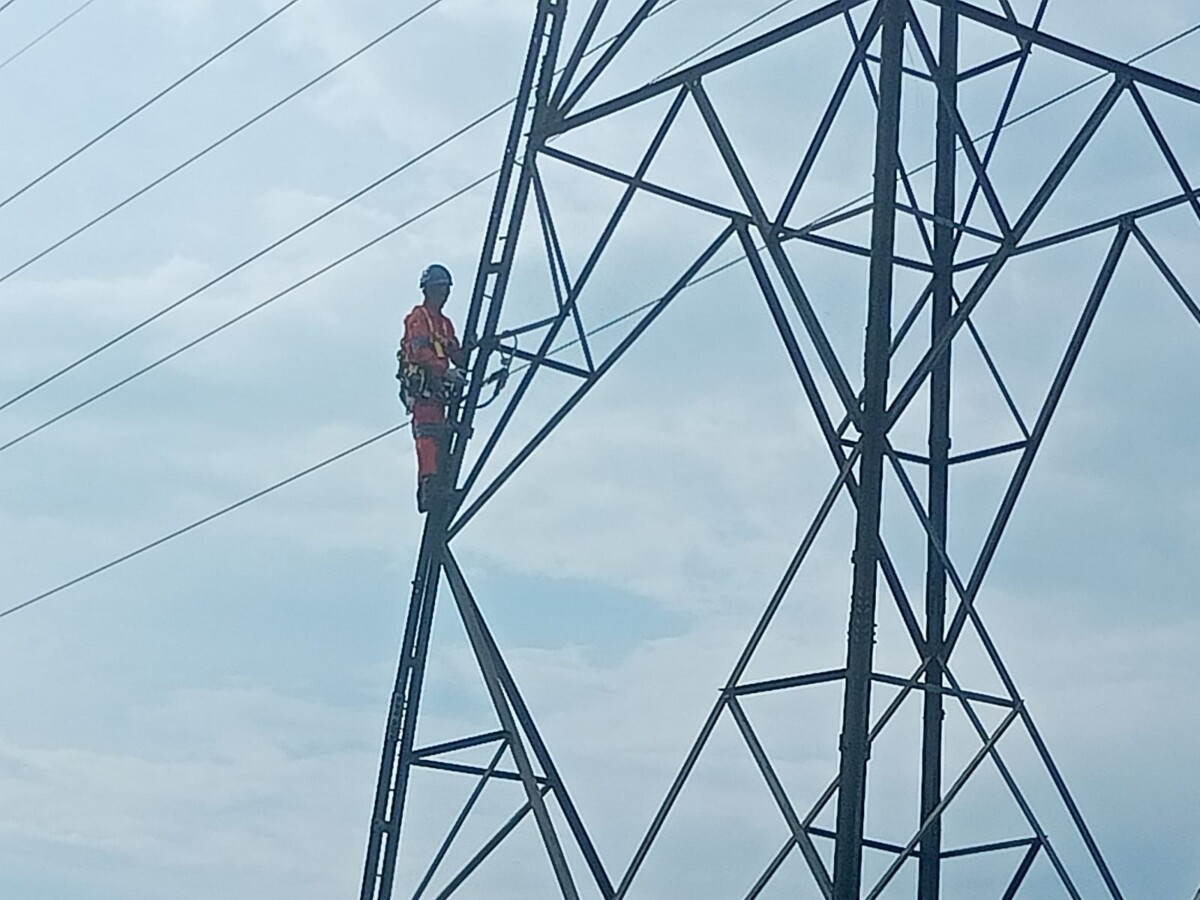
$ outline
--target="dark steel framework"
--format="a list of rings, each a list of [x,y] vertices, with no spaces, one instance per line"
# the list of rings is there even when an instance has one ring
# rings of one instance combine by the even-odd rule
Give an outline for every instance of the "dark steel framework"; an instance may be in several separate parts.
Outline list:
[[[976,608],[976,600],[1116,269],[1134,239],[1198,323],[1200,307],[1141,226],[1145,219],[1189,205],[1200,221],[1200,193],[1186,175],[1145,98],[1153,93],[1200,105],[1200,89],[1103,56],[1041,30],[1046,0],[1025,20],[1004,0],[993,10],[955,0],[836,0],[630,92],[594,101],[597,82],[660,4],[645,0],[610,43],[595,41],[608,2],[595,0],[565,61],[560,60],[567,0],[540,0],[464,332],[479,337],[468,391],[457,413],[449,460],[455,491],[426,518],[385,737],[360,900],[388,900],[393,890],[410,777],[417,767],[462,773],[477,781],[413,896],[451,897],[520,823],[532,816],[559,890],[566,900],[588,895],[613,900],[631,895],[635,880],[719,721],[733,719],[785,822],[788,837],[745,897],[758,897],[793,854],[802,859],[820,896],[843,900],[899,895],[896,877],[908,865],[918,900],[940,898],[944,862],[1018,850],[1020,859],[997,900],[1018,898],[1035,864],[1048,864],[1064,897],[1085,896],[1001,751],[1007,732],[1025,731],[1107,897],[1123,895]],[[630,862],[619,874],[605,867],[450,547],[456,537],[686,287],[703,274],[723,248],[738,248],[749,265],[833,460],[837,475]],[[704,80],[812,29],[844,28],[850,39],[849,59],[778,210],[769,210],[755,189]],[[1023,418],[972,317],[1006,266],[1017,257],[1095,235],[1111,235],[1111,242],[1032,424]],[[715,238],[605,355],[595,353],[583,324],[588,282],[635,197],[644,192],[709,215]],[[857,510],[846,666],[758,683],[745,680],[746,670],[838,498],[847,494]],[[1027,202],[1017,208],[995,185],[988,168],[1033,52],[1069,59],[1109,78],[1108,87]],[[1178,184],[1178,193],[1062,233],[1031,239],[1030,231],[1116,105],[1130,97]],[[743,707],[748,696],[824,683],[842,685],[840,764],[825,790],[803,811],[789,794]],[[443,581],[449,589],[496,713],[496,729],[433,746],[417,746],[416,731],[436,600]],[[787,224],[853,82],[867,82],[876,106],[874,178],[869,200],[801,228]],[[869,259],[863,381],[856,392],[784,245],[805,242]],[[865,834],[868,762],[873,742],[909,699],[922,705],[918,827],[902,842],[881,841]],[[951,455],[952,349],[968,340],[981,352],[1022,436],[1020,440]],[[651,165],[686,104],[697,109],[739,193],[741,205],[728,208],[647,180]],[[567,266],[541,169],[552,161],[624,186],[621,198],[579,272]],[[977,557],[966,568],[949,553],[948,502],[954,468],[980,459],[1013,459],[1012,473]],[[943,814],[985,762],[995,768],[1027,827],[1009,840],[947,848]],[[672,102],[634,172],[623,172],[551,145],[552,140],[663,96]],[[933,84],[937,98],[932,204],[923,201],[901,157],[902,88],[908,78]],[[881,534],[882,500],[889,471],[921,527],[926,549],[923,622]],[[512,322],[504,304],[520,233],[540,227],[554,304],[544,318]],[[526,800],[456,874],[440,868],[487,785],[500,779],[521,783]],[[486,483],[483,474],[535,378],[552,376],[577,382],[566,400]],[[971,139],[959,109],[959,87],[971,78],[1007,67],[1010,72],[993,130],[985,142]],[[876,671],[874,654],[879,588],[898,611],[915,651],[916,667],[902,676]],[[490,366],[500,354],[516,354],[525,370],[485,433],[473,436]],[[971,691],[956,678],[951,656],[966,632],[974,632],[1004,692]],[[951,779],[945,778],[943,720],[949,703],[960,709],[979,741],[970,762]],[[960,28],[965,21],[1011,40],[1011,50],[964,70],[960,66]],[[931,327],[926,351],[910,370],[892,373],[896,354],[925,312]],[[928,438],[923,454],[897,450],[892,436],[903,417],[923,416]],[[920,272],[926,285],[895,327],[899,268]],[[918,230],[929,259],[902,258],[896,250],[896,226],[907,218]],[[831,235],[838,224],[869,218],[869,246]],[[881,877],[864,879],[864,847],[892,856]],[[564,363],[552,352],[572,331],[584,363]],[[454,761],[453,753],[486,746],[494,749],[486,767]],[[959,249],[967,236],[990,244],[988,252],[963,260]],[[815,820],[836,798],[836,831],[818,828]],[[836,392],[839,408],[830,408],[817,381],[823,376]],[[537,338],[535,352],[511,346],[518,336]],[[937,11],[936,35],[918,12]],[[881,710],[874,710],[883,688],[896,692]],[[971,184],[964,198],[958,186],[964,164]],[[925,469],[924,497],[912,468]],[[818,848],[819,841],[832,841],[832,860]]]

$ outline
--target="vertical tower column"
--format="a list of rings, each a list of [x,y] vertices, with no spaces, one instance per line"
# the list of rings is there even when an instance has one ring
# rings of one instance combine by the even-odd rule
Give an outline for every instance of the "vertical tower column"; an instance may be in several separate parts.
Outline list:
[[[881,0],[883,9],[868,301],[864,359],[864,382],[859,420],[861,456],[842,730],[833,893],[834,900],[856,900],[860,897],[872,670],[878,573],[879,569],[883,463],[887,429],[886,413],[890,352],[899,131],[905,14],[905,4],[899,0]]]
[[[928,541],[925,595],[926,607],[925,685],[922,740],[920,820],[923,824],[937,808],[942,797],[943,717],[943,658],[946,606],[946,569],[937,545],[946,548],[948,517],[952,343],[948,344],[931,371],[928,442],[928,513],[931,534]],[[957,104],[958,53],[958,13],[952,3],[941,9],[939,63],[935,81],[938,94],[936,133],[936,166],[934,196],[934,243],[931,320],[931,341],[935,341],[952,316],[953,266],[957,237],[953,225],[956,213],[956,141],[953,117]],[[939,900],[943,825],[939,817],[931,823],[920,844],[918,900]]]
[[[440,563],[444,550],[448,510],[441,503],[427,518],[419,552],[395,683],[389,707],[359,900],[390,900],[398,856],[416,728],[440,575]]]
[[[463,331],[464,339],[472,339],[485,312],[483,340],[475,351],[467,393],[458,409],[451,409],[451,439],[443,477],[452,497],[434,505],[426,518],[384,738],[359,900],[391,900],[406,810],[408,781],[413,767],[416,730],[437,595],[447,550],[448,530],[460,499],[456,487],[491,353],[531,182],[532,158],[541,139],[538,132],[546,114],[568,0],[539,0],[476,278]],[[555,838],[551,853],[565,897],[576,896]],[[550,826],[542,810],[539,826]]]

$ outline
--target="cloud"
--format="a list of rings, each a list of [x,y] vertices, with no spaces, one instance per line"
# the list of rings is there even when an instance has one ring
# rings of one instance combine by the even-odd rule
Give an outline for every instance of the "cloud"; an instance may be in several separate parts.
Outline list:
[[[356,885],[416,534],[410,437],[403,434],[6,623],[6,739],[0,747],[0,789],[12,800],[0,821],[10,844],[42,871],[19,896],[63,896],[46,879],[76,877],[75,896],[156,897],[168,878],[184,896],[328,896]],[[835,472],[745,266],[688,291],[457,541],[460,557],[609,865],[627,861]],[[1129,896],[1180,896],[1198,881],[1188,764],[1200,735],[1176,708],[1181,685],[1194,684],[1194,493],[1189,486],[1192,326],[1146,266],[1125,264],[979,605]],[[392,352],[417,271],[435,258],[455,269],[459,317],[490,202],[489,186],[190,355],[5,456],[0,520],[7,591],[18,600],[278,479],[397,421]],[[212,275],[510,94],[525,46],[530,6],[450,0],[213,165],[9,286],[2,371],[14,389]],[[497,164],[507,116],[479,131],[47,394],[5,412],[15,431],[277,290]],[[782,843],[786,830],[743,746],[724,722],[647,872],[642,895],[716,896],[740,888]],[[1105,246],[1086,241],[1051,259],[1014,265],[977,321],[1027,418],[1044,390]],[[304,3],[286,14],[253,54],[164,115],[172,135],[212,124],[275,83],[317,72],[395,22],[393,6]],[[842,64],[850,47],[840,39],[810,42],[803,66],[780,60],[710,87],[761,188],[774,199],[827,95],[805,66]],[[768,678],[842,664],[852,513],[843,499],[746,677]],[[583,314],[590,326],[653,298],[716,232],[717,222],[641,201],[594,280]],[[810,689],[746,704],[789,787],[804,798],[823,787],[837,761],[838,697]],[[475,668],[446,601],[440,608],[421,740],[458,736],[491,719]],[[797,248],[794,259],[855,384],[866,266]],[[663,15],[596,96],[640,82],[749,14],[740,7],[696,11],[683,4]],[[15,254],[117,185],[107,173],[143,178],[141,154],[86,170],[5,231]],[[964,350],[955,397],[956,449],[1009,439],[1012,427],[981,363]],[[1052,14],[1116,56],[1142,49],[1189,13],[1184,3],[1157,5],[1136,23],[1055,2]],[[850,161],[866,157],[870,97],[856,92],[857,116],[834,140],[800,212],[818,214],[859,192]],[[616,189],[546,169],[572,270],[615,199]],[[903,717],[873,770],[897,784],[872,787],[872,826],[899,832],[911,817],[912,721]],[[955,558],[968,563],[1012,458],[956,473]],[[541,850],[528,827],[470,890],[486,897],[542,895]],[[521,243],[509,306],[514,318],[553,305],[536,230]],[[1054,155],[1053,114],[1014,131],[1005,176],[1018,188]],[[165,62],[220,17],[213,3],[156,4]],[[886,499],[907,589],[919,600],[924,546],[892,481]],[[502,463],[565,394],[566,377],[541,376],[496,458]],[[414,793],[413,820],[446,824],[465,782],[431,774]],[[1194,216],[1149,226],[1190,285]],[[580,139],[600,159],[628,164],[630,136],[658,123],[650,117]],[[883,596],[879,666],[904,670],[912,659]],[[10,112],[21,160],[42,155],[45,125]],[[1021,98],[1033,102],[1073,83],[1074,68],[1047,66]],[[966,644],[959,674],[994,690],[976,645]],[[655,176],[686,184],[687,140]],[[520,797],[499,790],[486,801],[489,814],[507,816]],[[1049,796],[1027,752],[1013,745],[1039,800]],[[433,851],[437,835],[413,827],[414,859]],[[1187,135],[1187,117],[1163,113],[1172,134]],[[83,84],[85,56],[60,74]],[[957,733],[954,754],[971,753],[974,737]],[[1120,129],[1100,169],[1127,146]],[[929,97],[912,90],[913,109],[930,114]]]
[[[783,511],[811,507],[814,495],[825,486],[819,481],[781,491],[786,469],[803,458],[800,448],[811,449],[812,436],[802,435],[788,419],[774,423],[765,400],[737,390],[701,399],[685,391],[667,391],[662,394],[629,392],[631,381],[623,378],[607,400],[589,405],[587,417],[544,447],[480,525],[483,534],[463,538],[472,552],[521,572],[601,580],[694,612],[730,603],[746,570],[758,570],[758,561],[775,556],[797,539],[800,514]],[[554,485],[553,495],[546,497],[544,485]]]
[[[352,773],[370,768],[355,714],[250,688],[231,687],[178,693],[160,708],[143,708],[119,749],[101,751],[68,746],[32,747],[5,742],[0,752],[0,775],[9,799],[1,826],[9,842],[21,842],[40,855],[58,848],[95,852],[122,862],[128,896],[150,896],[155,881],[168,871],[190,873],[178,896],[208,896],[218,887],[227,896],[250,895],[265,866],[291,887],[292,896],[325,896],[345,880],[345,837],[359,817],[346,800],[365,793]]]
[[[217,4],[214,0],[138,0],[138,5],[156,14],[167,18],[181,25],[190,25],[209,16]]]

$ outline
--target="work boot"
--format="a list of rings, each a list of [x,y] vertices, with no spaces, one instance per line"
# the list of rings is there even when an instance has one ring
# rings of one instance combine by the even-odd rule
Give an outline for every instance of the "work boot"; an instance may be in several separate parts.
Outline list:
[[[436,475],[430,475],[420,479],[417,492],[417,507],[419,513],[426,513],[432,508],[434,504],[440,501],[443,495],[440,478]]]
[[[431,504],[432,484],[434,478],[431,476],[426,476],[419,480],[416,497],[417,509],[419,513],[427,513]]]

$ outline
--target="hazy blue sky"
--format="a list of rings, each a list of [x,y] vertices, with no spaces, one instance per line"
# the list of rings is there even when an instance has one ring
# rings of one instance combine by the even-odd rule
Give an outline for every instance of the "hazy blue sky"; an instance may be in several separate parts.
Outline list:
[[[0,894],[32,900],[350,896],[357,891],[382,731],[418,535],[410,438],[401,433],[166,546],[0,621]],[[515,92],[534,0],[445,0],[330,77],[155,189],[11,277],[12,270],[422,8],[376,0],[301,0],[220,60],[12,202],[13,193],[282,4],[282,0],[97,0],[27,53],[3,62],[80,5],[76,0],[16,0],[0,19],[0,403],[244,259],[507,100]],[[458,541],[459,556],[611,870],[623,868],[835,472],[745,264],[692,288]],[[1200,329],[1139,249],[1130,245],[978,605],[1130,900],[1191,897],[1200,881],[1200,653],[1200,481],[1193,462],[1200,439]],[[400,422],[392,354],[422,266],[437,259],[458,276],[448,312],[461,317],[490,201],[488,181],[198,347],[0,454],[0,607],[14,605]],[[126,341],[0,413],[1,445],[473,183],[497,166],[508,115],[498,115]],[[631,898],[741,896],[788,835],[743,746],[722,730]],[[706,84],[769,207],[777,204],[850,49],[838,22]],[[1012,263],[976,319],[1027,420],[1032,418],[1107,248],[1110,234]],[[840,665],[843,655],[853,517],[841,502],[750,674],[766,678]],[[1126,96],[1033,232],[1047,235],[1179,190]],[[591,327],[659,295],[721,227],[715,220],[643,199],[599,269],[584,316]],[[776,3],[679,0],[650,22],[595,92],[596,98],[645,82]],[[1126,59],[1199,22],[1193,0],[1050,0],[1046,29]],[[837,697],[817,690],[746,704],[789,785],[804,796],[836,770]],[[1009,129],[999,147],[994,176],[1013,217],[1108,85],[1104,81]],[[460,736],[489,721],[462,630],[445,614],[437,622],[421,741]],[[871,96],[858,82],[793,220],[805,222],[870,190]],[[809,246],[792,256],[857,385],[866,266]],[[875,836],[904,841],[912,816],[916,718],[906,718],[876,750],[869,823]],[[956,451],[1014,439],[1014,426],[977,355],[959,354],[954,415]],[[548,166],[545,178],[573,268],[618,195],[614,187]],[[691,108],[651,175],[720,203],[738,203]],[[955,485],[953,553],[968,570],[1012,460],[966,468]],[[465,897],[549,897],[546,870],[529,831]],[[561,140],[561,147],[631,169],[661,106]],[[1186,207],[1147,222],[1146,230],[1193,293],[1200,291],[1197,218]],[[992,775],[951,819],[962,834],[1025,834]],[[895,479],[887,484],[887,533],[910,591],[919,595],[922,546]],[[1192,182],[1200,171],[1200,110],[1146,91]],[[1038,51],[1013,111],[1025,111],[1094,74]],[[513,283],[514,316],[553,304],[535,231],[528,232]],[[928,86],[906,82],[904,162],[926,161],[935,106]],[[1025,744],[1013,743],[1012,760],[1070,861],[1081,858]],[[432,776],[414,785],[413,809],[443,823],[469,785]],[[989,128],[1007,69],[963,87],[968,127]],[[1144,61],[1143,66],[1197,84],[1196,33]],[[879,667],[906,676],[913,666],[887,604],[881,614]],[[532,393],[516,434],[530,430],[566,385],[547,377]],[[964,25],[965,60],[1012,48]],[[968,640],[961,671],[981,689],[996,689]],[[953,723],[949,771],[977,746]],[[746,32],[749,36],[817,4],[796,0]],[[518,795],[497,789],[485,811],[506,816]],[[1042,861],[1031,897],[1059,898]],[[620,0],[599,32],[611,34],[635,3]],[[567,32],[576,32],[589,4],[575,0]],[[437,838],[432,826],[409,835],[415,849]],[[896,367],[916,361],[925,324]],[[921,284],[904,276],[900,303],[910,303]],[[901,429],[905,448],[920,450],[921,430]],[[984,885],[947,875],[966,897]],[[902,251],[924,252],[905,224]],[[837,235],[862,240],[861,222]]]

